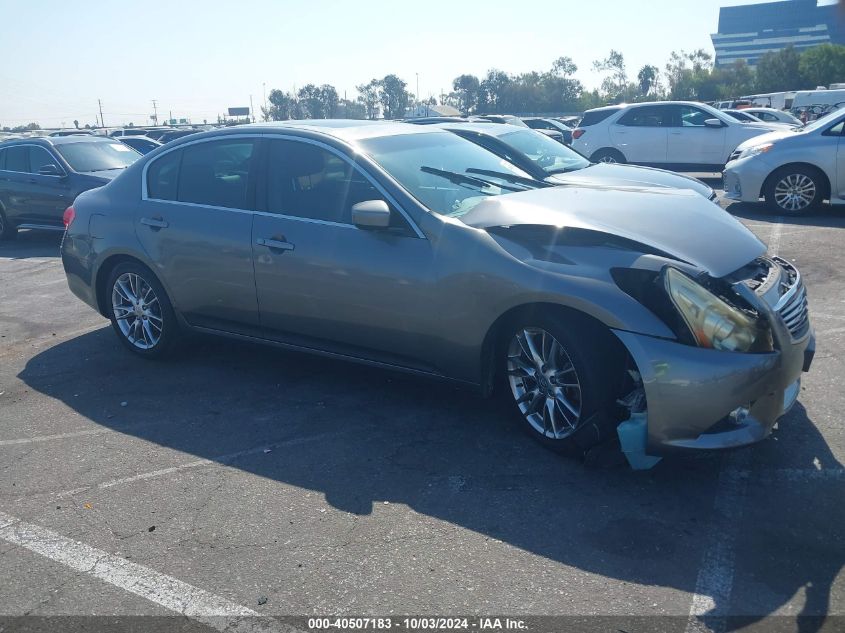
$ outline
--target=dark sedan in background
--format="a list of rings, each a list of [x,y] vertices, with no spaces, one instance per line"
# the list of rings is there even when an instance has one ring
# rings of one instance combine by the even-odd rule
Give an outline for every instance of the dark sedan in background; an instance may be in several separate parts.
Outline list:
[[[716,200],[716,195],[713,189],[699,180],[673,172],[659,169],[629,165],[613,165],[605,163],[592,163],[576,151],[532,130],[516,126],[480,123],[442,123],[437,125],[481,146],[537,178],[553,185],[623,186],[689,189],[711,200]]]
[[[146,136],[125,136],[123,137],[117,137],[120,141],[137,151],[141,154],[144,155],[161,146],[162,143]]]
[[[128,146],[109,138],[90,135],[41,138],[24,138],[0,143],[0,239],[12,239],[19,229],[64,230],[63,214],[79,193],[104,185],[139,158],[140,154]]]

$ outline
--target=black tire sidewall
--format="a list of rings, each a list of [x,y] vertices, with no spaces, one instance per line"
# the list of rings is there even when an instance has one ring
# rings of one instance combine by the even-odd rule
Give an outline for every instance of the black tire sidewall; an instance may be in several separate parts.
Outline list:
[[[812,169],[798,166],[794,167],[786,167],[776,170],[768,180],[764,197],[768,206],[779,214],[789,216],[800,216],[804,214],[812,212],[818,209],[822,202],[823,198],[822,192],[823,186],[818,172]],[[815,197],[811,203],[803,209],[794,211],[783,209],[776,203],[775,196],[775,189],[778,183],[785,177],[792,174],[797,175],[802,175],[812,179],[816,189]]]
[[[179,333],[178,323],[172,305],[164,288],[155,275],[148,267],[136,262],[123,262],[114,267],[108,276],[106,304],[109,318],[113,328],[122,344],[133,353],[142,357],[152,359],[164,358],[172,352],[178,339]],[[133,345],[121,331],[115,318],[112,303],[112,293],[116,280],[125,273],[133,273],[138,275],[152,287],[158,298],[162,313],[163,327],[162,335],[158,343],[151,349],[141,349]]]
[[[3,209],[0,207],[0,224],[2,224],[2,228],[0,228],[0,240],[13,240],[17,234],[17,228],[10,223]]]
[[[591,327],[583,328],[582,324],[550,315],[537,314],[533,316],[516,320],[508,330],[498,357],[500,381],[499,392],[518,419],[522,429],[534,439],[550,449],[563,454],[582,455],[584,448],[576,439],[577,431],[564,439],[553,439],[539,433],[528,421],[519,409],[512,392],[506,375],[507,351],[511,340],[516,333],[525,328],[542,328],[554,336],[567,353],[575,368],[581,387],[581,419],[579,429],[595,415],[609,411],[614,402],[612,384],[608,374],[615,368],[612,363],[600,362],[611,356],[601,333],[591,331]]]
[[[591,162],[598,163],[603,163],[602,158],[606,156],[612,156],[615,160],[615,164],[626,164],[626,159],[618,150],[605,148],[597,151],[590,158]],[[608,164],[614,164],[613,162]]]

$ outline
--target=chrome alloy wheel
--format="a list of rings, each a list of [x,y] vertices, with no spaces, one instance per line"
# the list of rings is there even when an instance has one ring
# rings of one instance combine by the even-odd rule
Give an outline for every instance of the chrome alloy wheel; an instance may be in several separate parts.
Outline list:
[[[813,180],[809,177],[803,174],[798,173],[788,175],[781,179],[775,186],[774,196],[776,204],[781,208],[787,211],[800,211],[810,206],[816,195],[816,186]]]
[[[582,395],[580,382],[574,366],[568,354],[551,333],[539,328],[526,328],[517,332],[510,341],[507,352],[507,374],[510,387],[517,404],[524,417],[539,434],[552,439],[565,439],[577,429],[581,420]]]
[[[616,164],[619,162],[618,161],[615,156],[614,156],[610,154],[604,154],[599,160],[600,163],[611,164]]]
[[[156,346],[160,341],[163,330],[163,321],[160,303],[152,287],[139,275],[135,273],[128,272],[123,274],[115,281],[112,291],[112,304],[114,317],[121,332],[132,345],[140,349],[148,350]]]

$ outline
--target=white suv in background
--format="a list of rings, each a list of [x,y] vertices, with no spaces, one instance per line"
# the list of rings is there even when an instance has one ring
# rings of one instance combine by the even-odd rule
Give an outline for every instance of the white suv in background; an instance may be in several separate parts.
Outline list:
[[[742,123],[708,105],[694,102],[667,101],[611,106],[587,111],[573,135],[572,147],[594,162],[633,163],[686,171],[721,171],[733,152],[739,144],[755,136],[784,128],[780,124],[776,126],[762,123]]]

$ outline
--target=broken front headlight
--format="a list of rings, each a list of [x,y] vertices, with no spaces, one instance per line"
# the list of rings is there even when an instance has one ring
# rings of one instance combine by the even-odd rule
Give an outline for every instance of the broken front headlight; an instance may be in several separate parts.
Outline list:
[[[754,320],[742,312],[731,306],[683,273],[673,267],[666,267],[662,273],[666,292],[682,317],[699,346],[718,350],[746,352],[751,348],[759,334],[759,330]]]

